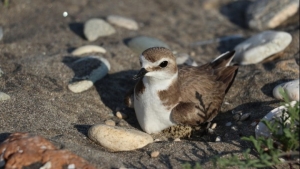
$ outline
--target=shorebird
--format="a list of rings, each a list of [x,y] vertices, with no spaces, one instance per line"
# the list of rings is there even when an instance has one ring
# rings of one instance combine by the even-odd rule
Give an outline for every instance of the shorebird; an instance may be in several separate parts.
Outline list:
[[[197,67],[187,66],[177,66],[175,58],[170,50],[162,47],[154,47],[146,50],[141,54],[140,58],[141,70],[135,75],[133,79],[138,80],[134,88],[126,95],[125,102],[127,106],[134,107],[137,119],[142,129],[149,134],[153,133],[157,133],[164,129],[177,124],[196,126],[202,123],[209,122],[218,114],[224,98],[232,84],[237,73],[238,69],[237,65],[229,66],[234,55],[234,51],[224,53],[209,63]]]

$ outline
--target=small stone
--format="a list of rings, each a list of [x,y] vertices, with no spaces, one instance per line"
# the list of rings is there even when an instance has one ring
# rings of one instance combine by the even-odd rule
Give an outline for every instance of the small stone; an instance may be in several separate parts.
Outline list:
[[[106,53],[106,50],[102,47],[95,45],[84,45],[86,46],[82,46],[76,49],[72,52],[72,55],[77,56],[88,53],[93,53],[97,52],[102,53]]]
[[[0,101],[3,101],[11,99],[10,98],[10,96],[5,93],[1,92],[0,93]]]
[[[198,66],[198,65],[188,54],[184,53],[178,53],[180,54],[175,54],[176,59],[176,63],[179,65],[183,65],[181,64],[192,66]]]
[[[69,164],[67,168],[68,169],[76,169],[75,164]]]
[[[231,129],[235,131],[239,130],[238,129],[237,126],[232,126]]]
[[[209,127],[208,132],[209,134],[213,134],[214,132],[214,130],[210,128]]]
[[[251,114],[252,113],[246,113],[242,115],[240,119],[240,121],[244,121],[250,118]]]
[[[210,128],[213,129],[215,129],[217,125],[217,123],[213,123]]]
[[[241,116],[240,114],[234,114],[233,119],[236,121],[240,120]]]
[[[115,121],[111,120],[107,120],[106,119],[105,124],[111,126],[115,126],[116,125]]]
[[[80,93],[89,89],[93,86],[93,82],[89,80],[83,80],[75,82],[68,84],[68,86],[69,90],[73,92],[74,93]]]
[[[51,162],[49,162],[45,163],[42,167],[39,168],[42,169],[51,169],[51,165],[52,167]]]
[[[120,119],[126,119],[128,116],[127,115],[123,113],[118,111],[117,113],[116,111],[116,116]]]
[[[280,92],[281,88],[287,95],[289,100],[292,101],[299,101],[299,79],[297,79],[295,80],[281,84],[277,86],[273,89],[273,95],[275,98],[283,100],[283,97]]]
[[[160,152],[158,151],[155,151],[151,152],[150,156],[153,158],[155,158],[159,156]]]
[[[280,120],[280,118],[282,115],[283,111],[286,111],[287,109],[288,104],[291,106],[295,106],[297,102],[295,101],[293,101],[291,102],[282,106],[276,108],[270,111],[267,115],[263,117],[263,121],[264,120],[271,122],[271,123],[276,119]],[[256,138],[261,137],[265,137],[267,138],[271,136],[271,134],[268,128],[263,122],[259,122],[255,129],[255,134]],[[288,125],[289,121],[288,119],[286,122],[287,124],[285,125]],[[278,129],[279,131],[282,130],[280,126]],[[287,116],[286,113],[285,116]],[[299,104],[298,105],[299,107]]]
[[[164,47],[170,49],[168,45],[161,41],[157,39],[151,37],[143,36],[139,36],[131,39],[126,43],[129,48],[135,52],[135,53],[140,54],[145,50],[152,47]]]
[[[180,138],[177,138],[173,140],[176,142],[181,141]]]
[[[111,35],[115,33],[116,32],[114,28],[108,23],[101,19],[95,18],[88,20],[84,25],[84,34],[87,39],[87,40],[91,41],[95,41],[98,37],[102,37]]]
[[[129,151],[144,147],[148,144],[153,142],[153,138],[148,134],[137,130],[122,128],[124,127],[111,126],[100,124],[91,127],[88,132],[88,135],[90,139],[98,143],[104,147],[109,149],[112,151]]]
[[[229,126],[233,125],[232,124],[231,122],[228,122],[224,125]]]
[[[238,125],[242,125],[243,123],[240,121],[237,122]]]
[[[138,23],[132,19],[120,16],[115,15],[111,15],[107,17],[107,21],[112,24],[122,27],[123,27],[130,30],[138,30]]]
[[[221,137],[219,136],[217,136],[215,140],[215,142],[220,142],[221,141]]]
[[[257,124],[257,122],[253,122],[249,125],[254,126],[258,125]]]
[[[282,51],[290,44],[292,40],[292,36],[288,33],[287,32],[271,31],[265,31],[261,33],[253,36],[245,41],[236,46],[235,49],[236,53],[234,58],[234,62],[244,65],[259,63],[260,62],[272,55]]]
[[[158,139],[155,139],[154,142],[160,142],[162,140]]]
[[[280,162],[283,162],[281,163],[285,162],[285,159],[284,158],[278,158]]]
[[[297,13],[297,12],[299,8],[299,0],[257,0],[249,6],[246,13],[246,17],[249,27],[260,30],[271,29],[275,28],[281,24],[290,17]]]
[[[0,41],[2,39],[3,35],[3,29],[0,25]]]

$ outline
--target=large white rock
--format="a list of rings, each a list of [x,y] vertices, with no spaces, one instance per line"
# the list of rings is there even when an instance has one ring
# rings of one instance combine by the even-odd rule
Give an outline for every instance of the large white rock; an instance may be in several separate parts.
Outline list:
[[[106,50],[102,47],[95,45],[84,45],[86,46],[82,46],[76,49],[72,52],[72,55],[77,56],[88,53],[92,53],[96,52],[101,53],[106,53]]]
[[[138,30],[138,25],[136,21],[132,19],[121,16],[113,15],[111,15],[107,17],[107,21],[112,24],[117,25],[117,26],[126,28],[130,30]]]
[[[114,28],[108,23],[102,19],[94,18],[89,20],[84,24],[84,34],[87,39],[87,40],[91,41],[95,41],[98,37],[108,36],[113,34],[116,32]]]
[[[153,142],[153,138],[148,134],[140,131],[131,129],[127,129],[115,126],[110,126],[102,124],[98,124],[91,127],[88,132],[88,135],[90,139],[98,143],[104,147],[109,149],[112,151],[129,151],[144,147],[148,144]]]
[[[280,92],[280,89],[283,89],[286,93],[288,97],[290,100],[291,101],[299,101],[299,79],[297,79],[295,80],[281,84],[277,86],[273,89],[273,96],[278,99],[283,99],[283,98]]]
[[[264,120],[272,122],[274,119],[278,119],[279,120],[282,115],[283,111],[283,110],[287,110],[287,105],[286,105],[275,108],[271,111],[263,118]],[[261,122],[259,122],[255,129],[255,132],[256,138],[263,136],[261,137],[270,137],[271,135],[270,131],[269,130],[266,125]],[[293,101],[289,104],[292,106],[294,106],[296,103],[296,101]],[[286,123],[290,123],[288,119],[286,122]],[[282,130],[280,127],[279,130]]]
[[[292,36],[288,33],[287,32],[271,31],[265,31],[261,33],[253,36],[245,41],[236,46],[235,49],[236,53],[234,58],[233,61],[242,65],[245,65],[258,63],[270,56],[277,53],[282,51],[290,44],[292,40]]]

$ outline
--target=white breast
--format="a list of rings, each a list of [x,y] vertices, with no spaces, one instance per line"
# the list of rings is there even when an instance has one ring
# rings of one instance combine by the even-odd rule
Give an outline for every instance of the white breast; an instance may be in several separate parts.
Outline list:
[[[143,84],[144,82],[145,89],[143,93],[138,95],[139,96],[134,95],[134,106],[136,115],[139,123],[142,129],[148,133],[155,133],[159,132],[164,129],[174,125],[174,124],[170,119],[171,110],[169,110],[164,106],[163,105],[158,95],[158,91],[167,89],[169,87],[169,83],[164,83],[164,85],[160,84],[154,85],[152,84],[150,85],[147,78],[145,76],[143,79]]]

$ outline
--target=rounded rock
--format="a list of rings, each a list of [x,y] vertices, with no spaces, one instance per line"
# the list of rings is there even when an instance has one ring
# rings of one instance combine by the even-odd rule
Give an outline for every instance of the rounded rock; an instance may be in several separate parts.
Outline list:
[[[120,16],[115,15],[111,15],[107,17],[107,21],[112,24],[119,26],[119,27],[123,27],[130,30],[138,30],[138,24],[135,20],[128,18]]]
[[[115,29],[108,23],[101,19],[95,18],[88,20],[84,25],[84,34],[87,39],[87,40],[91,41],[95,41],[98,37],[102,37],[111,35],[115,33],[116,33]]]
[[[158,151],[155,151],[151,152],[150,156],[153,158],[155,158],[159,156],[160,152]]]
[[[283,97],[280,92],[282,88],[282,90],[287,94],[289,100],[292,101],[299,101],[299,79],[297,79],[295,80],[281,84],[277,86],[273,89],[273,96],[278,99],[283,99]]]
[[[243,114],[240,118],[240,121],[244,121],[250,118],[251,114],[252,113],[247,113]]]
[[[111,126],[115,126],[116,125],[115,121],[111,120],[106,120],[105,123],[106,125]]]
[[[213,123],[210,128],[213,129],[215,129],[217,127],[217,123]]]
[[[215,142],[220,142],[221,141],[221,137],[219,136],[217,136],[215,140]]]
[[[165,43],[155,38],[144,36],[139,36],[131,39],[126,43],[129,48],[135,52],[135,53],[140,54],[145,50],[152,47],[164,47],[170,49],[168,45]]]
[[[72,55],[77,56],[87,53],[92,53],[97,52],[102,53],[106,53],[106,50],[103,48],[99,46],[95,45],[84,45],[86,46],[82,46],[76,49],[72,52]]]
[[[297,12],[299,8],[299,0],[257,0],[248,7],[246,14],[246,16],[249,27],[260,30],[269,29],[275,28],[281,24],[290,17],[297,13]]]
[[[233,125],[232,124],[231,122],[228,122],[224,125],[229,126]]]
[[[125,114],[121,112],[117,111],[116,114],[116,116],[120,119],[126,119],[128,116]]]
[[[10,96],[5,93],[1,92],[0,93],[0,101],[3,101],[11,99],[10,98]]]
[[[234,58],[234,62],[244,65],[259,63],[260,62],[272,55],[282,51],[290,44],[292,40],[292,36],[288,33],[287,32],[271,31],[265,31],[261,33],[253,36],[245,41],[236,46],[235,49],[236,53]]]
[[[74,93],[79,93],[85,91],[89,89],[93,86],[93,82],[89,80],[82,80],[80,81],[74,82],[69,84],[68,86],[69,90],[73,92]]]
[[[98,143],[104,147],[109,149],[112,151],[129,151],[141,148],[147,145],[148,144],[153,142],[153,138],[150,135],[140,131],[131,129],[127,129],[120,127],[114,126],[116,127],[100,124],[91,127],[88,132],[88,135],[90,139]]]
[[[288,110],[287,109],[288,104],[282,106],[276,108],[272,110],[265,116],[264,116],[263,120],[270,121],[272,123],[273,120],[276,119],[280,120],[280,116],[281,117],[284,110]],[[268,128],[264,123],[260,122],[259,122],[256,127],[255,130],[255,134],[256,138],[261,137],[265,137],[267,138],[271,136],[271,134]],[[295,101],[293,101],[289,103],[290,106],[295,106],[297,102]],[[286,123],[289,123],[289,120],[287,120]],[[282,130],[280,127],[278,130]],[[299,104],[298,105],[299,107]]]

